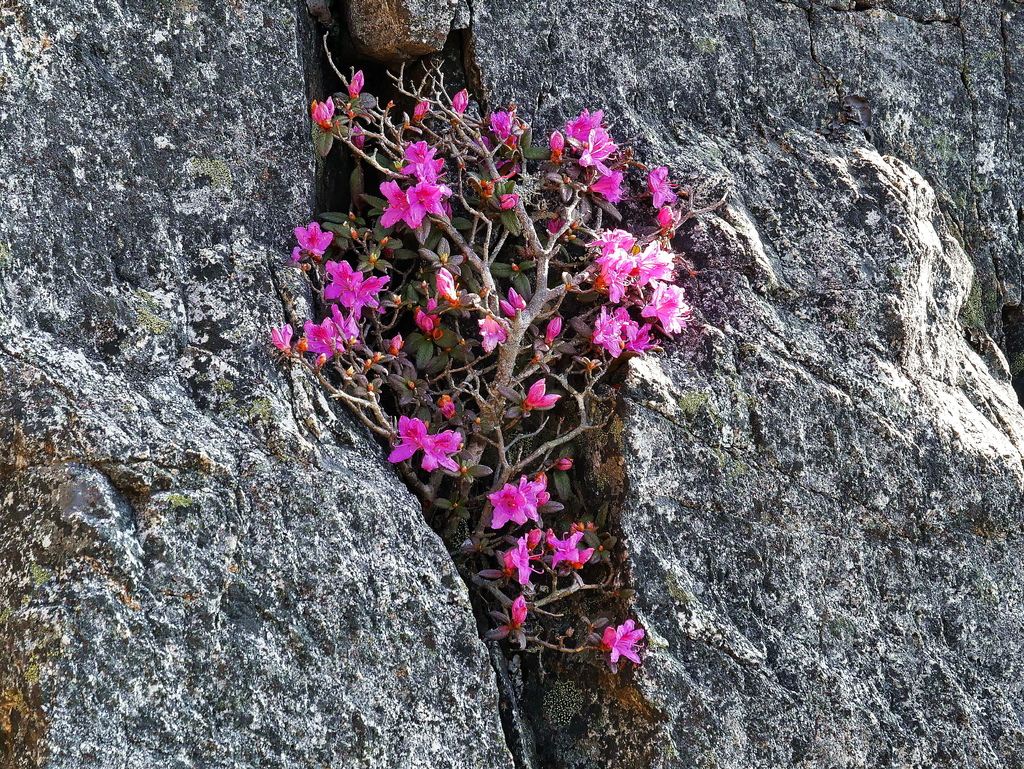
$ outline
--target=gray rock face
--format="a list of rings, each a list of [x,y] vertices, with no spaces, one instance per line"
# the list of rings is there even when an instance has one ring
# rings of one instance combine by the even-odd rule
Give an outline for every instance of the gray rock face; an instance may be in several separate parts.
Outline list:
[[[0,4],[0,439],[7,450],[0,454],[0,766],[9,767],[511,767],[499,721],[493,675],[462,585],[441,544],[423,525],[417,505],[381,459],[380,448],[349,428],[304,382],[281,371],[266,342],[269,327],[306,312],[298,274],[280,266],[290,250],[291,228],[311,215],[314,172],[300,44],[311,35],[291,2],[20,2]]]
[[[443,48],[458,14],[460,19],[468,9],[458,0],[344,0],[347,28],[358,54],[392,66],[396,64],[439,51]]]
[[[880,3],[868,10],[838,10],[816,3],[554,3],[542,11],[496,0],[474,1],[473,36],[479,76],[493,105],[514,101],[549,129],[585,107],[606,109],[618,138],[632,140],[642,160],[685,174],[723,179],[735,190],[726,211],[680,236],[697,273],[685,283],[700,313],[699,323],[662,357],[631,364],[619,445],[626,477],[621,523],[639,616],[651,636],[649,655],[631,690],[649,706],[645,740],[615,733],[618,720],[644,712],[623,692],[620,710],[587,706],[560,722],[535,712],[539,759],[543,766],[774,767],[1019,767],[1024,765],[1024,702],[1019,687],[1024,630],[1021,543],[1024,415],[1012,389],[1021,251],[1020,72],[1024,16],[1016,4]],[[600,702],[594,677],[577,673],[585,702]],[[556,694],[565,681],[551,673],[533,684]]]

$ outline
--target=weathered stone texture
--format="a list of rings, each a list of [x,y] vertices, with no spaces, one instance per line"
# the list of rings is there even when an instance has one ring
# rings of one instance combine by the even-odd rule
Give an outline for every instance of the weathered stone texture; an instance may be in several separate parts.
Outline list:
[[[462,0],[377,0],[344,0],[345,22],[357,54],[370,58],[391,66],[442,50],[458,15],[459,23],[468,10]]]
[[[423,526],[418,507],[370,443],[297,378],[282,373],[266,344],[269,326],[282,324],[293,301],[305,313],[300,276],[283,266],[293,226],[311,216],[314,173],[299,39],[308,40],[307,20],[291,2],[21,0],[0,3],[0,437],[7,449],[0,458],[0,767],[98,767],[511,767],[498,719],[493,676],[462,585],[439,540]]]
[[[1021,546],[1024,416],[1009,382],[1016,350],[1004,323],[1020,300],[1022,182],[1019,85],[1024,16],[1017,4],[872,3],[876,8],[840,10],[807,2],[555,2],[542,10],[496,0],[474,1],[473,40],[479,73],[492,105],[510,101],[551,129],[583,107],[606,109],[615,136],[632,141],[642,159],[683,174],[724,179],[734,190],[727,210],[679,238],[697,272],[686,284],[700,313],[699,322],[663,356],[631,364],[621,445],[628,489],[621,520],[640,618],[652,637],[649,657],[635,681],[660,730],[655,749],[620,737],[617,751],[593,751],[615,725],[615,712],[553,729],[536,714],[541,766],[780,767],[1019,767],[1024,765],[1024,705],[1019,686],[1024,633]],[[836,120],[843,96],[862,96],[871,107],[871,127]]]

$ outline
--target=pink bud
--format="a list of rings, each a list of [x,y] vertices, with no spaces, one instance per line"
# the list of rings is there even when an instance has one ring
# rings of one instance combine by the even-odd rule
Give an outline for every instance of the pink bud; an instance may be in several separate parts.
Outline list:
[[[671,209],[667,206],[663,206],[658,212],[656,219],[658,224],[664,229],[669,228],[672,224],[674,218]]]
[[[565,471],[570,470],[573,466],[573,460],[569,458],[561,458],[554,463],[554,468],[558,470]]]
[[[500,206],[502,210],[508,210],[513,208],[517,205],[519,198],[517,194],[513,193],[500,195]]]
[[[448,396],[442,396],[443,402],[440,407],[442,413],[447,419],[451,419],[456,414],[456,407],[453,401]]]
[[[280,328],[271,328],[272,343],[283,352],[290,352],[292,337],[293,339],[293,330],[290,324],[286,324]]]
[[[392,355],[398,355],[404,345],[404,340],[400,334],[397,335],[389,341],[388,353]]]
[[[348,93],[351,99],[358,97],[362,90],[364,83],[364,76],[362,70],[356,72],[351,81],[348,87]]]
[[[362,149],[365,144],[365,133],[361,127],[356,125],[352,128],[351,137],[352,144],[356,147]]]
[[[446,268],[440,268],[436,275],[436,287],[439,295],[453,304],[459,304],[459,296],[455,284],[453,275]]]
[[[550,149],[554,152],[559,152],[563,150],[565,144],[563,135],[558,131],[556,131],[551,134],[550,141]]]
[[[468,106],[469,99],[468,92],[464,89],[454,96],[452,103],[454,111],[460,115],[464,113]]]
[[[539,529],[532,529],[527,535],[526,540],[528,549],[532,550],[536,548],[540,542],[543,536],[543,532]]]
[[[565,222],[559,218],[553,218],[548,220],[547,227],[548,232],[553,235],[557,234],[561,229],[564,226]]]
[[[414,109],[413,118],[414,122],[419,122],[423,120],[429,108],[429,102],[424,100],[418,103]]]
[[[546,328],[544,339],[546,345],[551,346],[554,340],[558,335],[562,328],[562,320],[560,316],[554,316],[549,322]]]

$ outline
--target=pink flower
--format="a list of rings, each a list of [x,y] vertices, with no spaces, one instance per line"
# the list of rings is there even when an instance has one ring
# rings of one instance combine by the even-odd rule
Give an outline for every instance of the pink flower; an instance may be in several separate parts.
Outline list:
[[[553,531],[547,530],[547,544],[553,551],[551,566],[554,570],[561,561],[566,561],[573,569],[580,569],[587,563],[594,552],[594,548],[587,548],[581,551],[577,545],[584,535],[581,531],[568,536],[563,540],[556,538]]]
[[[402,416],[399,420],[399,434],[402,443],[391,452],[388,458],[389,462],[396,463],[410,458],[420,449],[425,453],[421,464],[422,470],[433,471],[439,466],[454,472],[459,470],[458,464],[448,456],[458,452],[464,439],[461,433],[447,431],[434,435],[428,435],[426,423],[419,419]]]
[[[381,227],[390,228],[400,221],[407,221],[411,215],[409,203],[406,194],[395,181],[388,181],[381,184],[380,190],[389,203],[380,220]],[[410,226],[418,227],[422,217],[421,213],[420,220]]]
[[[407,163],[402,169],[403,173],[412,174],[421,182],[435,182],[444,167],[444,159],[435,159],[436,149],[423,140],[412,144],[404,150]]]
[[[527,397],[523,400],[522,407],[524,411],[537,410],[546,410],[552,408],[562,396],[558,395],[546,395],[546,382],[543,378],[536,381],[529,389]]]
[[[615,308],[614,313],[608,314],[608,307],[602,307],[600,316],[596,322],[591,339],[595,345],[603,346],[608,353],[614,358],[620,356],[623,351],[642,352],[654,346],[649,340],[650,325],[646,324],[642,327],[630,318],[626,309],[621,307]]]
[[[313,100],[311,107],[312,118],[320,127],[325,132],[331,132],[333,125],[333,116],[335,112],[335,106],[331,97],[328,97],[327,101],[322,103]]]
[[[440,318],[436,315],[429,313],[436,308],[437,304],[434,299],[428,299],[427,306],[427,312],[423,312],[423,310],[418,307],[414,316],[414,321],[424,334],[426,336],[430,337],[440,323]]]
[[[525,475],[521,477],[517,485],[506,483],[501,490],[487,495],[493,506],[492,520],[490,528],[497,530],[501,528],[511,520],[520,525],[525,523],[527,519],[540,521],[538,508],[550,502],[550,494],[546,492],[546,477],[542,473],[536,481],[531,482]]]
[[[552,235],[556,235],[562,228],[565,224],[564,220],[557,218],[548,219],[547,228],[548,232]]]
[[[573,466],[573,460],[570,458],[561,458],[554,463],[554,468],[558,470],[565,471],[570,470]]]
[[[672,279],[674,271],[675,255],[662,249],[656,240],[650,244],[636,256],[634,271],[637,279],[636,283],[638,286],[653,285],[658,281],[666,281]]]
[[[500,196],[500,208],[503,210],[508,210],[514,208],[517,204],[519,200],[519,196],[515,193],[509,193]]]
[[[467,90],[463,89],[454,96],[452,102],[453,110],[460,115],[464,114],[468,106],[469,100],[469,96]]]
[[[603,175],[609,175],[613,172],[604,162],[618,149],[616,144],[612,141],[608,133],[602,128],[598,127],[590,132],[582,145],[579,160],[580,165],[586,167],[594,167]]]
[[[525,300],[516,292],[514,288],[510,288],[508,294],[508,301],[501,300],[499,303],[502,311],[506,316],[511,318],[515,316],[517,310],[524,310],[527,306]]]
[[[602,231],[595,240],[587,244],[590,247],[600,246],[603,255],[608,256],[617,251],[623,251],[629,254],[636,244],[636,239],[630,233],[620,229]]]
[[[414,109],[413,116],[413,122],[421,122],[426,115],[429,108],[429,102],[424,100],[419,102]]]
[[[665,206],[660,208],[656,216],[656,220],[660,227],[665,231],[675,225],[675,217],[671,208]]]
[[[607,627],[604,632],[600,647],[606,654],[606,659],[612,672],[617,672],[618,661],[621,655],[637,664],[641,663],[636,647],[644,637],[645,631],[641,628],[635,628],[635,623],[631,620],[627,620],[617,628]]]
[[[652,202],[654,207],[659,208],[676,200],[677,195],[671,188],[667,180],[668,175],[668,171],[667,167],[657,167],[649,172],[647,183],[648,188],[652,195]]]
[[[358,148],[362,149],[365,144],[365,131],[358,125],[352,126],[350,139],[353,145]]]
[[[560,152],[564,149],[565,143],[564,136],[557,130],[550,135],[549,144],[550,148],[553,153]]]
[[[556,315],[549,322],[545,330],[544,341],[546,345],[551,346],[561,331],[563,323],[561,317]]]
[[[438,185],[433,182],[423,181],[408,190],[407,197],[409,205],[410,215],[406,219],[406,223],[413,228],[418,227],[424,216],[428,213],[443,217],[446,213],[443,204],[443,198],[451,195],[453,191],[445,185]],[[410,220],[415,218],[415,224]]]
[[[454,276],[445,268],[440,268],[435,277],[436,286],[439,296],[447,300],[453,304],[459,304],[459,296],[455,285]]]
[[[521,627],[525,621],[527,614],[527,608],[525,598],[522,594],[513,601],[511,608],[511,621],[510,626],[514,629]]]
[[[489,315],[479,321],[481,332],[483,348],[487,352],[493,351],[499,343],[504,343],[507,338],[507,333],[504,327],[496,320]]]
[[[590,186],[590,191],[604,196],[608,201],[613,203],[621,201],[623,197],[621,186],[624,174],[620,171],[610,171],[605,175],[601,176],[598,180]]]
[[[517,543],[517,547],[503,554],[503,560],[506,570],[512,571],[514,570],[518,571],[518,582],[524,586],[529,584],[530,578],[534,570],[529,561],[539,558],[539,555],[531,555],[527,547],[527,542],[526,537],[520,537]]]
[[[636,265],[635,257],[627,252],[619,250],[597,258],[595,262],[600,268],[598,279],[595,283],[595,288],[608,290],[610,300],[615,303],[620,302],[627,290]]]
[[[514,117],[512,112],[507,112],[503,111],[490,114],[490,125],[491,129],[497,138],[503,142],[511,138],[514,125]]]
[[[354,316],[358,317],[364,305],[373,308],[380,306],[377,297],[391,279],[387,276],[363,279],[362,272],[353,270],[348,262],[336,262],[328,261],[325,265],[326,272],[332,281],[324,290],[325,299],[338,299],[343,306],[351,308]]]
[[[364,85],[364,76],[362,70],[356,72],[347,88],[350,98],[357,98],[361,92]]]
[[[312,222],[305,228],[297,226],[294,230],[294,234],[302,249],[313,255],[322,256],[333,241],[333,234],[329,232],[323,232],[317,222]]]
[[[271,331],[272,342],[277,348],[283,352],[290,352],[293,335],[293,329],[289,323],[279,328],[272,328]]]
[[[566,134],[570,139],[574,139],[580,142],[585,141],[590,132],[600,127],[603,119],[603,111],[599,110],[592,115],[585,108],[581,113],[579,117],[566,124]]]
[[[642,310],[641,315],[645,317],[656,318],[661,324],[663,330],[668,334],[675,334],[682,330],[684,323],[692,316],[692,309],[685,300],[684,291],[681,287],[664,283],[656,283],[649,305]]]
[[[325,319],[320,325],[307,321],[304,326],[308,349],[315,354],[330,357],[356,341],[359,337],[359,329],[352,317],[343,317],[336,306],[332,306],[332,318]]]

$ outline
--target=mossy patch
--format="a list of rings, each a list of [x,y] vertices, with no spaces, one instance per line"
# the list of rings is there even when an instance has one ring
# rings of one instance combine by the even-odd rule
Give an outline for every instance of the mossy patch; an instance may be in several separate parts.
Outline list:
[[[222,158],[190,158],[187,164],[187,172],[192,180],[201,177],[205,177],[209,180],[211,188],[216,189],[230,190],[233,186],[233,176],[229,166]]]

